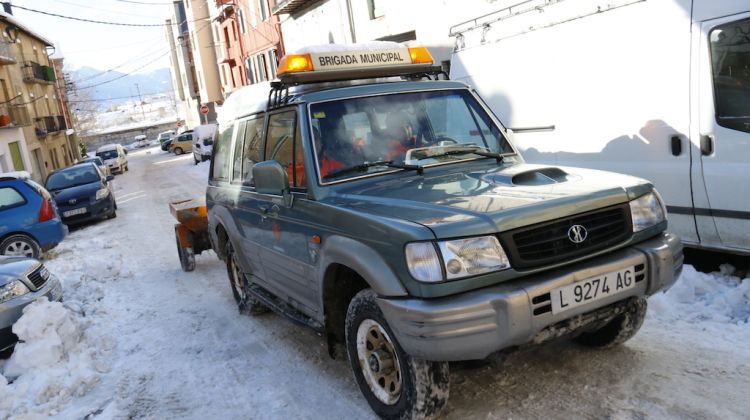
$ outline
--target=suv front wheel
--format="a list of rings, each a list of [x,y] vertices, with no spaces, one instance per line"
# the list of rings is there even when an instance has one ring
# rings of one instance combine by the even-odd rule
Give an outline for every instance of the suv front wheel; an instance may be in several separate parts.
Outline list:
[[[356,380],[361,390],[372,409],[381,417],[392,419],[409,419],[430,418],[438,414],[447,401],[449,394],[449,368],[447,362],[432,362],[411,357],[402,350],[376,302],[377,295],[370,288],[357,293],[350,303],[347,311],[345,328],[347,354]]]

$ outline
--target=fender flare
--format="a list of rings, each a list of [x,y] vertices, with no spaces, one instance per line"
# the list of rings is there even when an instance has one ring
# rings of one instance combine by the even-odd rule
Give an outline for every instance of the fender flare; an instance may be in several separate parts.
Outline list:
[[[333,236],[325,239],[321,252],[320,271],[318,278],[325,279],[326,272],[332,264],[339,264],[347,267],[358,273],[373,290],[380,296],[409,296],[400,280],[383,258],[373,249],[361,242],[354,239],[342,236]]]

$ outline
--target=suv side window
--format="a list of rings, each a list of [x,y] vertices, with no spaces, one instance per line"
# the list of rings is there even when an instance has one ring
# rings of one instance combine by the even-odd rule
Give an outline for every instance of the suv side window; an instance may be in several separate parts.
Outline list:
[[[0,210],[2,210],[24,204],[26,201],[24,197],[17,191],[13,188],[9,187],[0,188]]]
[[[290,186],[303,188],[306,186],[305,181],[302,150],[301,145],[301,138],[296,111],[286,111],[271,115],[269,118],[266,137],[265,156],[265,160],[276,160],[286,169],[289,177]]]
[[[221,130],[213,149],[213,156],[211,160],[211,180],[228,181],[229,177],[230,150],[233,130],[233,124],[230,124]]]
[[[244,140],[244,144],[242,156],[242,175],[243,183],[250,185],[254,185],[252,170],[255,164],[262,160],[261,152],[263,124],[264,119],[261,115],[245,121]]]

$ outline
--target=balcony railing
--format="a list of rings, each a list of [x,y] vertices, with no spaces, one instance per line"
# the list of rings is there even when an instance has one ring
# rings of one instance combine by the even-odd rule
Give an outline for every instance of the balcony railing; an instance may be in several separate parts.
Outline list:
[[[22,68],[24,81],[31,82],[54,83],[55,77],[54,69],[52,67],[43,65],[32,61],[26,61]]]
[[[15,55],[12,48],[12,44],[5,42],[0,40],[0,65],[7,64],[12,64],[17,62]]]
[[[44,117],[36,118],[34,123],[36,135],[39,137],[45,137],[46,135],[64,130],[67,128],[63,116],[46,116]]]
[[[16,105],[2,104],[0,107],[0,128],[12,128],[22,126],[27,126],[33,124],[26,105]]]

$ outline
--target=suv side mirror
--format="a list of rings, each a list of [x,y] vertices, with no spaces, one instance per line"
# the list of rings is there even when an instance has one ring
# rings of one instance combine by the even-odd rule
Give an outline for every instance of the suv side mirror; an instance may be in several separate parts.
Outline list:
[[[278,195],[283,197],[285,205],[291,206],[291,198],[288,175],[283,166],[278,162],[274,160],[260,162],[254,165],[252,171],[256,189],[257,192],[263,194]]]

